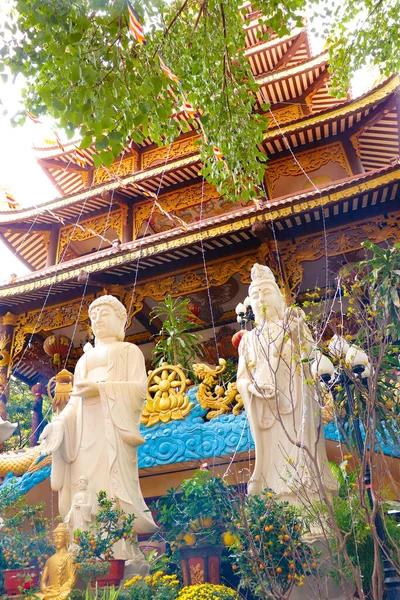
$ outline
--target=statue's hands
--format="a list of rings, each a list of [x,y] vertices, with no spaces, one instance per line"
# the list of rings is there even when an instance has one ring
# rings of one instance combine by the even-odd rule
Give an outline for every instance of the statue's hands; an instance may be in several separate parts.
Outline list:
[[[62,422],[56,420],[47,425],[40,436],[39,441],[43,442],[41,446],[40,455],[48,455],[54,453],[60,446],[62,442],[64,434],[64,430]]]
[[[70,393],[70,396],[77,396],[83,399],[95,396],[99,396],[99,386],[97,382],[89,381],[83,381],[74,385],[73,389]]]
[[[249,393],[258,398],[269,400],[275,398],[276,394],[276,391],[274,386],[270,384],[266,383],[265,384],[261,383],[257,384],[253,383],[249,383],[248,387]]]

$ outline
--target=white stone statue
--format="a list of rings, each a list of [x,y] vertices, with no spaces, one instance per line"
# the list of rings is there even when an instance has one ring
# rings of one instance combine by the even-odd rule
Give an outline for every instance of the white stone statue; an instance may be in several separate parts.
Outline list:
[[[78,488],[78,492],[73,496],[71,508],[64,519],[65,525],[69,528],[70,536],[73,540],[73,532],[78,529],[82,531],[86,531],[89,529],[95,510],[95,500],[88,491],[88,480],[86,476],[81,475],[78,480],[77,484]]]
[[[286,500],[294,504],[320,499],[315,469],[303,447],[308,448],[317,459],[322,475],[323,486],[328,493],[335,491],[337,487],[327,460],[322,422],[313,386],[307,385],[306,379],[310,379],[308,363],[300,359],[312,355],[312,336],[305,322],[305,315],[300,309],[288,308],[269,267],[256,264],[252,267],[249,294],[256,324],[254,329],[245,333],[240,342],[237,387],[242,397],[255,444],[255,467],[248,486],[249,493],[257,494],[269,487],[282,501]]]
[[[18,425],[18,423],[11,423],[7,420],[5,421],[0,417],[0,443],[2,443],[9,439],[14,432]]]
[[[59,491],[59,513],[64,520],[70,512],[74,498],[79,489],[79,481],[83,472],[88,479],[87,492],[94,500],[99,490],[105,490],[108,496],[115,500],[116,507],[136,516],[134,526],[136,533],[149,533],[157,529],[143,498],[139,484],[137,447],[145,442],[139,429],[142,406],[146,396],[147,378],[143,353],[133,344],[124,342],[124,329],[127,318],[126,309],[119,300],[112,296],[106,295],[98,298],[89,307],[89,315],[95,338],[95,347],[88,349],[79,360],[75,369],[74,384],[68,404],[45,428],[41,436],[44,441],[42,453],[52,454],[52,468],[51,481],[52,489]],[[114,558],[138,560],[137,552],[134,546],[118,542],[114,547]]]

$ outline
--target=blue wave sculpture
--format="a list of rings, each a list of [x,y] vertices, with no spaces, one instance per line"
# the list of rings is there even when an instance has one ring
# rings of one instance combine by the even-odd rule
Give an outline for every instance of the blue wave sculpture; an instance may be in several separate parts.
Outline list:
[[[184,420],[170,422],[165,424],[160,422],[149,428],[141,425],[141,432],[147,443],[138,448],[139,469],[205,459],[226,456],[255,449],[245,412],[237,416],[232,414],[222,415],[209,421],[204,420],[207,410],[202,408],[197,401],[196,394],[199,387],[195,386],[188,391],[189,401],[196,405]],[[47,466],[33,473],[27,473],[18,478],[9,473],[0,488],[0,506],[7,497],[15,498],[26,493],[40,482],[50,476],[51,467]],[[377,450],[391,456],[400,457],[400,444],[388,441],[384,441],[378,432],[377,437]],[[325,426],[325,439],[340,442],[344,441],[336,424],[332,422]]]

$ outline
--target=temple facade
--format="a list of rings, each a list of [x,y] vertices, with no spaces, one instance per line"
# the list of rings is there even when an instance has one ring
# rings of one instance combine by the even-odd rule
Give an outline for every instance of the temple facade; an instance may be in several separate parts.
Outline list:
[[[327,52],[312,56],[306,26],[280,39],[272,31],[268,41],[259,41],[260,15],[253,13],[246,29],[246,55],[259,87],[254,110],[260,110],[266,99],[270,104],[269,124],[261,147],[269,160],[260,201],[227,200],[198,174],[202,166],[198,148],[199,131],[182,113],[174,117],[186,122],[186,131],[169,146],[158,147],[149,139],[140,145],[133,143],[109,168],[95,168],[93,161],[94,148],[83,149],[85,167],[75,163],[75,144],[67,144],[62,152],[56,147],[37,148],[39,164],[61,194],[57,199],[35,207],[0,213],[0,239],[32,272],[0,287],[0,384],[5,391],[11,373],[31,385],[46,385],[63,366],[72,372],[86,342],[92,338],[87,307],[100,294],[115,294],[128,309],[127,340],[140,345],[150,370],[151,352],[161,324],[151,318],[151,310],[168,295],[189,298],[196,311],[198,328],[203,337],[206,363],[217,366],[219,359],[235,359],[237,355],[229,340],[238,328],[235,307],[247,294],[251,266],[257,262],[271,266],[288,301],[303,301],[306,291],[319,289],[323,296],[335,289],[337,274],[343,265],[362,258],[362,241],[379,243],[400,241],[399,140],[400,81],[398,74],[380,81],[361,97],[337,99],[330,95],[330,78]],[[139,465],[144,496],[154,497],[181,480],[203,460],[212,460],[223,474],[232,464],[245,480],[253,459],[253,443],[234,389],[224,407],[213,405],[212,387],[188,388],[183,373],[176,374],[182,381],[183,406],[182,417],[160,414],[148,403],[141,428],[148,443],[139,450]],[[338,435],[326,425],[328,456],[335,459]],[[48,464],[34,469],[36,483],[48,477]],[[395,474],[400,449],[388,448]],[[7,392],[2,393],[2,412],[6,415]],[[148,194],[158,194],[157,206]],[[35,457],[21,474],[30,470]]]

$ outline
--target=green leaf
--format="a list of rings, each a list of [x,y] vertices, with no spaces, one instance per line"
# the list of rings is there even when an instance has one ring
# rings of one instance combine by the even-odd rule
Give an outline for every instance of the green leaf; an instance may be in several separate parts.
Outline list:
[[[66,107],[65,103],[60,100],[56,97],[53,97],[52,100],[53,107],[57,110],[62,111],[64,111]],[[83,121],[79,121],[79,123],[82,122]],[[74,124],[78,124],[78,123],[74,123]]]
[[[92,142],[92,136],[86,136],[85,139],[84,137],[80,143],[80,147],[83,148],[88,148],[91,146]]]
[[[103,163],[101,156],[97,154],[93,154],[92,158],[95,166],[97,168],[101,167]]]
[[[110,167],[114,160],[114,158],[115,158],[113,153],[109,151],[102,151],[104,152],[100,152],[100,156],[104,164],[108,167]]]

